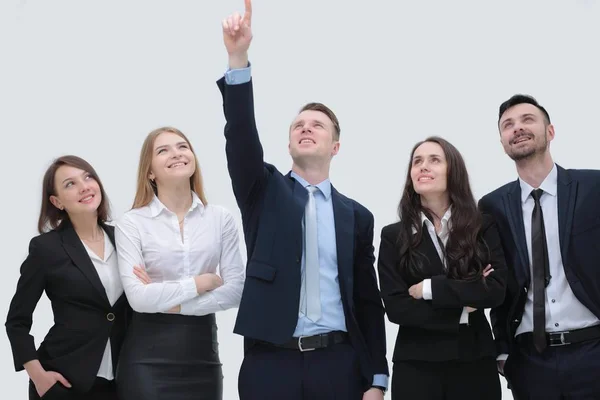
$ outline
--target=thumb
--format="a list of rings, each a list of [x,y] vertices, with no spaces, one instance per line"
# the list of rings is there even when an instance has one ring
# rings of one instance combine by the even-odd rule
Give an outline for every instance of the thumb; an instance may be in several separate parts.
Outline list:
[[[55,375],[56,379],[64,386],[68,388],[71,388],[72,386],[61,374],[56,372]]]

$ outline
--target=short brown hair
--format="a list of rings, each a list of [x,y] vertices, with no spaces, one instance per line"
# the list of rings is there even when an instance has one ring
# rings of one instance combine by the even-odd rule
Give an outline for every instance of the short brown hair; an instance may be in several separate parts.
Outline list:
[[[198,159],[189,140],[180,130],[172,127],[161,127],[150,132],[147,136],[142,146],[138,169],[137,188],[132,208],[140,208],[149,205],[157,191],[156,184],[150,181],[149,177],[151,169],[154,142],[159,135],[163,133],[173,133],[179,136],[185,140],[189,146],[189,148],[194,155],[195,161],[195,172],[190,178],[191,190],[195,192],[203,204],[207,205],[207,200],[204,193],[202,177]]]
[[[101,181],[95,170],[88,162],[81,158],[73,155],[65,155],[54,160],[44,174],[42,188],[42,196],[41,209],[38,221],[38,230],[40,234],[60,227],[62,223],[69,220],[67,212],[56,208],[50,201],[50,196],[56,195],[55,176],[58,169],[63,166],[69,166],[80,169],[88,173],[98,183],[101,193],[102,198],[97,210],[99,223],[106,223],[110,218],[110,212],[109,201]]]
[[[312,102],[307,104],[302,107],[299,113],[306,111],[316,111],[320,112],[324,114],[332,121],[334,128],[334,140],[339,141],[341,131],[339,122],[334,112],[330,108],[325,105],[321,103]]]

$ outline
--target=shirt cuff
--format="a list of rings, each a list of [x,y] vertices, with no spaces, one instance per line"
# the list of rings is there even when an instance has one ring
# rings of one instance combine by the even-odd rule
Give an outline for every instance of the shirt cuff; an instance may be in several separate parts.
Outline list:
[[[184,295],[184,301],[186,301],[195,297],[198,296],[197,288],[196,286],[195,279],[192,277],[180,281],[181,285]]]
[[[460,324],[468,324],[469,316],[469,312],[468,312],[466,307],[464,307],[462,311],[462,313],[460,319]]]
[[[247,83],[251,80],[251,66],[248,62],[248,67],[239,69],[232,69],[234,70],[228,69],[225,73],[225,81],[227,85],[235,85]]]
[[[387,391],[389,378],[387,375],[383,374],[375,374],[373,380],[373,386],[379,386],[384,387]]]
[[[507,354],[502,354],[498,356],[496,360],[499,361],[506,361],[509,355]]]
[[[422,296],[424,300],[432,300],[431,280],[432,279],[425,279],[423,280],[422,291]]]

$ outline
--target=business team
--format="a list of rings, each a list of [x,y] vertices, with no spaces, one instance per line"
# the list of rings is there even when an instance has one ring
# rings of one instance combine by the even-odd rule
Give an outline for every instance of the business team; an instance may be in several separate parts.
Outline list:
[[[223,99],[227,164],[235,199],[240,210],[248,260],[244,269],[239,248],[238,229],[229,211],[207,202],[198,161],[188,138],[176,128],[162,127],[150,133],[142,145],[133,208],[111,226],[108,199],[95,168],[79,157],[63,156],[54,161],[44,175],[38,235],[31,240],[6,320],[16,371],[25,369],[30,377],[29,399],[222,399],[223,381],[214,313],[239,306],[234,332],[244,337],[244,357],[238,380],[239,399],[318,399],[381,400],[389,389],[392,399],[501,399],[499,373],[504,375],[515,399],[600,399],[600,248],[600,170],[566,170],[554,163],[548,147],[556,134],[547,111],[531,96],[516,95],[500,105],[497,124],[503,149],[516,164],[518,179],[475,201],[462,155],[450,142],[435,136],[415,144],[410,154],[404,190],[398,208],[398,221],[383,227],[376,267],[373,243],[374,216],[367,208],[338,191],[328,178],[332,160],[340,148],[341,125],[332,109],[321,103],[303,104],[288,130],[291,170],[284,174],[265,161],[255,119],[252,76],[248,53],[252,38],[252,0],[245,0],[245,12],[224,18],[222,30],[230,67],[217,83]],[[55,322],[37,350],[30,332],[33,312],[44,291],[51,302]],[[398,327],[391,380],[386,355],[385,316]],[[483,310],[491,309],[491,328]]]

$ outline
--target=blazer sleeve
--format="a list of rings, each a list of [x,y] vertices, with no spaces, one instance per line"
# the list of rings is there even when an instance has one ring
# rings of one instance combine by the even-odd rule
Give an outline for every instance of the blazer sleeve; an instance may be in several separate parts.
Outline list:
[[[373,364],[375,375],[389,375],[386,353],[385,313],[380,295],[374,265],[375,260],[373,242],[374,219],[372,214],[365,209],[364,212],[367,218],[360,231],[354,271],[354,301],[356,309],[356,316],[358,324],[367,344]]]
[[[433,307],[430,301],[419,299],[414,299],[408,292],[409,287],[399,270],[399,251],[396,245],[396,230],[391,225],[382,229],[378,261],[378,270],[381,290],[381,294],[389,321],[400,325],[416,327],[428,330],[458,333],[462,308],[450,308],[442,309]]]
[[[509,354],[509,341],[508,337],[509,333],[506,328],[509,316],[509,312],[512,307],[512,300],[510,296],[505,295],[503,301],[498,305],[494,307],[490,310],[490,320],[494,336],[497,354]],[[494,209],[489,195],[483,197],[478,203],[479,210],[484,214],[494,215]],[[507,267],[507,281],[511,276]],[[500,236],[498,238],[501,243]]]
[[[225,78],[221,78],[217,83],[223,97],[223,109],[226,122],[224,131],[226,142],[226,153],[228,170],[232,183],[233,191],[238,205],[243,211],[247,205],[260,197],[256,195],[262,188],[269,173],[264,164],[264,157],[263,150],[259,137],[255,119],[252,80],[246,83],[233,85],[226,84]]]
[[[24,369],[23,365],[27,362],[38,358],[35,346],[34,337],[29,333],[33,322],[32,316],[46,285],[46,280],[44,264],[45,257],[41,247],[35,238],[30,241],[29,248],[29,254],[21,266],[20,271],[20,277],[17,284],[16,291],[12,299],[9,309],[5,325],[12,350],[14,362],[15,370],[20,371]]]
[[[434,276],[431,281],[432,297],[432,303],[435,308],[462,307],[468,306],[480,309],[498,307],[504,300],[506,290],[507,268],[497,226],[491,216],[485,216],[482,228],[482,236],[490,252],[490,265],[495,270],[485,278],[477,281],[463,281],[449,278],[444,275]]]

